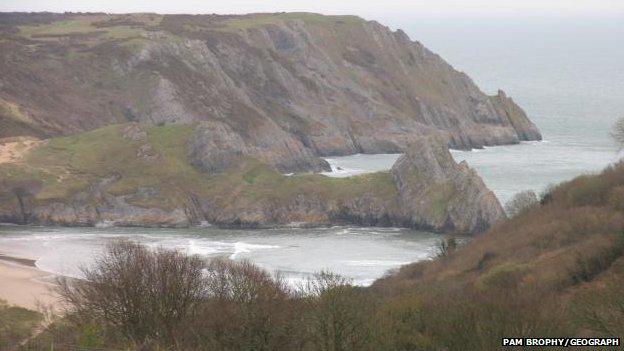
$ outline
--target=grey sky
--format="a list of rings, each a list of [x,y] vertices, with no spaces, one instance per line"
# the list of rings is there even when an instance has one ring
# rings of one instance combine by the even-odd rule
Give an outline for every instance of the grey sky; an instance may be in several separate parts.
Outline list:
[[[51,11],[56,12],[77,11],[111,12],[116,13],[135,12],[182,13],[238,13],[292,11],[304,11],[331,14],[354,14],[369,18],[375,18],[395,16],[412,17],[546,17],[624,16],[624,0],[411,0],[393,0],[377,1],[355,0],[318,0],[314,1],[292,0],[257,1],[247,0],[177,0],[173,1],[159,0],[94,0],[90,1],[80,0],[0,0],[0,11]]]

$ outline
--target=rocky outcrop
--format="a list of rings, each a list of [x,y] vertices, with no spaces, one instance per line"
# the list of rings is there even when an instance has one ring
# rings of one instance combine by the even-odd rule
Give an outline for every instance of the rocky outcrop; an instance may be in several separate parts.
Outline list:
[[[541,134],[537,128],[527,117],[523,110],[510,98],[506,94],[503,90],[499,90],[496,96],[489,97],[493,102],[493,104],[499,114],[503,116],[506,116],[516,131],[520,140],[541,140]]]
[[[3,205],[0,209],[0,222],[24,224],[72,226],[113,226],[130,227],[134,226],[147,227],[187,227],[191,224],[192,216],[189,216],[191,203],[185,204],[178,208],[166,209],[156,206],[147,207],[131,204],[137,200],[145,200],[155,196],[158,189],[142,188],[138,189],[136,193],[125,195],[113,195],[107,191],[111,184],[119,179],[118,174],[107,178],[103,178],[90,185],[70,198],[59,201],[36,202],[33,194],[23,194],[14,193],[10,200],[1,196]]]
[[[191,164],[206,172],[213,173],[220,172],[238,163],[244,157],[250,157],[257,158],[268,164],[272,165],[282,173],[288,173],[306,171],[331,171],[330,165],[324,160],[314,156],[313,152],[302,144],[299,140],[279,129],[272,133],[261,127],[252,130],[236,132],[231,126],[226,123],[217,121],[204,121],[196,128],[188,144],[188,157]]]
[[[503,215],[499,203],[466,164],[455,165],[445,147],[470,148],[541,139],[540,133],[518,106],[502,92],[488,97],[465,75],[400,30],[394,32],[379,23],[350,16],[327,16],[304,13],[284,13],[237,16],[198,15],[0,14],[0,137],[26,134],[48,136],[72,134],[118,123],[123,129],[119,147],[106,149],[106,141],[87,145],[92,157],[75,157],[82,149],[73,145],[63,156],[77,162],[67,164],[52,156],[58,148],[32,160],[42,164],[22,169],[36,184],[56,190],[37,197],[36,191],[0,191],[8,200],[0,204],[0,218],[17,222],[90,225],[103,221],[121,225],[188,225],[206,220],[222,226],[273,226],[291,223],[387,225],[404,226],[439,231],[481,231]],[[406,151],[412,143],[418,151],[408,151],[390,173],[348,181],[328,181],[317,174],[285,179],[280,173],[328,170],[321,156]],[[108,174],[124,173],[123,186],[107,188]],[[250,160],[269,166],[270,170],[257,168],[236,170]],[[63,185],[63,181],[89,185],[85,190]],[[22,174],[9,169],[4,173],[13,182]],[[143,127],[163,126],[163,131],[148,133]],[[166,127],[189,128],[178,135]],[[441,139],[433,145],[426,145],[431,135]]]
[[[497,221],[506,217],[503,209],[493,192],[487,188],[478,174],[463,161],[459,165],[455,162],[443,141],[437,137],[421,138],[412,144],[404,155],[399,158],[392,168],[391,172],[397,188],[401,208],[410,225],[417,228],[433,228],[444,231],[455,231],[467,233],[476,233],[484,231]]]
[[[491,97],[481,92],[472,80],[400,30],[393,32],[381,24],[351,16],[330,16],[282,13],[235,16],[52,14],[2,14],[4,26],[0,26],[0,125],[11,126],[0,130],[0,137],[19,134],[48,135],[70,134],[108,124],[132,121],[155,123],[184,123],[208,121],[197,133],[196,141],[189,151],[195,164],[206,170],[219,168],[220,159],[247,152],[258,152],[261,158],[283,170],[315,170],[326,167],[313,157],[359,153],[403,152],[411,142],[425,135],[440,134],[452,148],[473,148],[541,139],[539,132],[517,105],[503,94]],[[84,30],[86,34],[57,32],[59,20],[75,23],[77,31]],[[212,160],[199,154],[222,142],[229,145]],[[223,141],[208,141],[211,130],[224,131]],[[44,31],[44,36],[27,34]]]
[[[455,163],[442,138],[428,137],[415,141],[389,172],[382,172],[350,178],[329,178],[316,174],[306,174],[287,177],[277,171],[278,165],[269,163],[276,150],[268,149],[265,160],[254,160],[242,152],[250,146],[223,125],[204,124],[205,134],[201,136],[211,149],[201,161],[209,167],[210,174],[200,173],[182,162],[155,138],[153,129],[150,135],[139,124],[119,128],[127,149],[114,148],[120,154],[135,158],[145,169],[144,173],[124,172],[124,167],[105,177],[95,176],[84,189],[67,193],[63,196],[51,198],[45,184],[46,179],[18,179],[0,182],[0,221],[24,224],[83,226],[105,225],[182,227],[206,223],[221,227],[260,228],[287,226],[308,226],[347,225],[408,227],[438,232],[480,233],[505,216],[492,192],[487,189],[477,174],[464,163]],[[151,142],[161,145],[155,159],[143,153]],[[91,159],[100,160],[107,150],[96,150]],[[171,142],[173,150],[178,150],[183,141]],[[112,158],[112,168],[121,160]],[[47,150],[41,155],[50,155]]]

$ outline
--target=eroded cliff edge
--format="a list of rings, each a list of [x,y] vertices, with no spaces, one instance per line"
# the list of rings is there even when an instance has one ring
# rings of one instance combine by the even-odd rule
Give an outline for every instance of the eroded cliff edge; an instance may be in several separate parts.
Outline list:
[[[307,13],[280,13],[237,16],[132,14],[128,15],[82,14],[0,14],[0,127],[0,136],[31,135],[42,137],[65,135],[123,122],[161,123],[187,123],[205,121],[228,132],[233,152],[252,149],[268,160],[281,159],[279,166],[282,171],[317,170],[325,166],[314,157],[359,153],[403,152],[411,142],[423,135],[438,134],[453,148],[473,148],[541,139],[540,133],[522,110],[502,92],[488,97],[465,75],[400,30],[394,32],[379,23],[352,16],[325,16]],[[195,163],[209,170],[200,154]],[[199,142],[197,150],[202,151],[209,144]]]
[[[20,161],[0,165],[0,221],[25,224],[88,226],[100,225],[185,227],[204,223],[224,227],[250,228],[286,226],[320,226],[346,224],[407,227],[442,232],[479,233],[504,216],[501,206],[476,173],[464,163],[458,164],[453,160],[442,138],[428,137],[415,140],[390,172],[381,172],[346,178],[331,178],[307,172],[285,177],[271,162],[241,154],[221,168],[206,171],[194,166],[187,157],[189,143],[194,137],[194,127],[189,125],[171,125],[161,126],[130,124],[112,126],[68,137],[56,138],[32,148]]]
[[[507,217],[500,203],[492,191],[487,188],[475,170],[470,168],[466,162],[456,163],[443,141],[437,137],[433,136],[419,139],[410,145],[406,153],[398,159],[391,169],[393,180],[397,190],[398,200],[404,216],[411,227],[420,228],[432,227],[442,231],[457,231],[473,233],[485,231],[493,224],[502,218]]]

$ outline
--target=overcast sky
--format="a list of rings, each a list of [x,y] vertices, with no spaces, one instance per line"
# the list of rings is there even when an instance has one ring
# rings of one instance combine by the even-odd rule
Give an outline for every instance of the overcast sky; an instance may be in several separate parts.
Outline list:
[[[624,16],[624,0],[391,0],[377,1],[355,0],[317,0],[313,1],[293,0],[254,1],[250,0],[142,0],[136,1],[124,0],[0,0],[0,11],[44,11],[63,12],[67,11],[80,12],[110,12],[114,13],[137,12],[180,13],[239,13],[262,12],[297,11],[317,12],[328,14],[355,14],[371,19],[397,16],[408,17],[569,17]]]

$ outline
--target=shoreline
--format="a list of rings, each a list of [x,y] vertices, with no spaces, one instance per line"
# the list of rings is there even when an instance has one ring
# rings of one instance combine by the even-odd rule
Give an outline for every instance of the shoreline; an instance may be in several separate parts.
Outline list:
[[[0,295],[0,299],[5,300],[8,304],[26,308],[32,310],[37,310],[41,307],[54,307],[59,304],[58,297],[53,290],[54,286],[53,281],[56,275],[43,271],[36,267],[35,260],[11,256],[4,254],[0,254]]]

